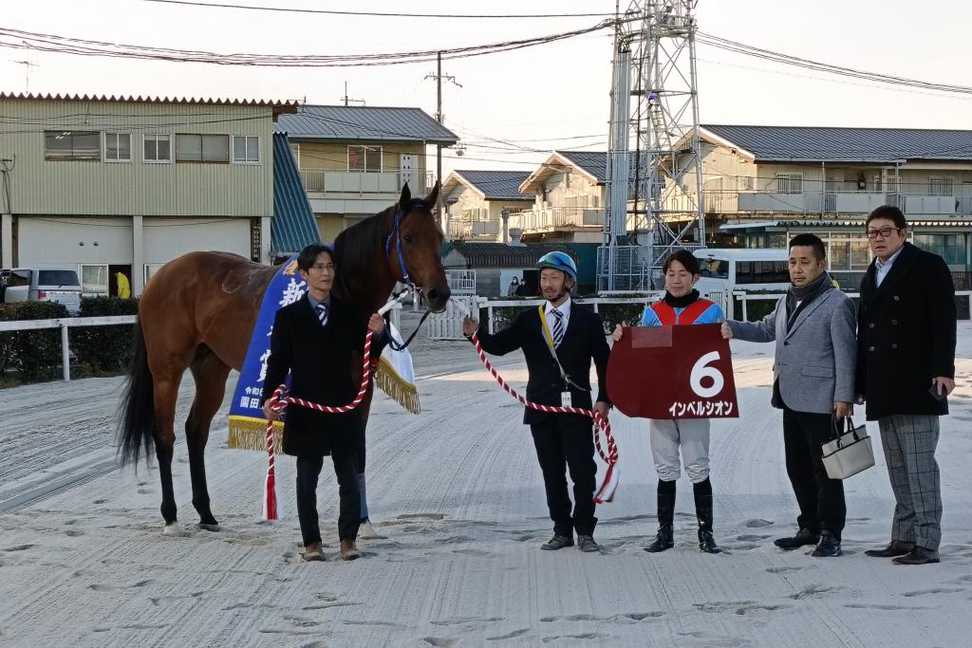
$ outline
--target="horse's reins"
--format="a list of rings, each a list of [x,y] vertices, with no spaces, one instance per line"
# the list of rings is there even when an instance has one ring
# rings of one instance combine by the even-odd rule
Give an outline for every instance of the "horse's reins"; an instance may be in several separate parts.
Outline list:
[[[269,400],[270,409],[277,414],[284,412],[290,404],[328,414],[341,414],[353,411],[359,407],[367,394],[373,369],[378,361],[370,359],[370,354],[374,333],[369,329],[365,337],[362,355],[362,377],[357,394],[351,402],[342,406],[332,406],[315,403],[298,397],[288,396],[286,384],[279,385]],[[268,462],[263,507],[265,520],[278,520],[275,486],[275,460],[274,421],[268,419],[266,429],[266,444],[268,455]],[[378,311],[378,315],[383,315],[403,299],[409,290],[403,290]]]
[[[597,410],[573,407],[553,406],[536,403],[528,400],[509,385],[490,362],[481,346],[478,335],[474,333],[470,338],[482,363],[504,391],[527,408],[546,413],[582,415],[592,419],[593,423],[594,444],[598,454],[608,467],[600,486],[592,499],[598,504],[612,501],[620,479],[620,472],[617,465],[619,457],[617,446],[611,430],[611,424]],[[459,300],[452,300],[469,316],[469,310]],[[604,434],[607,446],[607,452],[603,451],[600,435],[602,431]]]

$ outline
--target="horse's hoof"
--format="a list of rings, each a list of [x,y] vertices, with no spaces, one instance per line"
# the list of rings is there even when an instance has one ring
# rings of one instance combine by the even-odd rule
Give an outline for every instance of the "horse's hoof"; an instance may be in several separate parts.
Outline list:
[[[197,528],[208,531],[217,532],[221,529],[219,523],[205,523],[201,522],[197,524]]]
[[[162,535],[177,537],[183,537],[189,534],[176,522],[171,523],[166,523],[163,528]]]

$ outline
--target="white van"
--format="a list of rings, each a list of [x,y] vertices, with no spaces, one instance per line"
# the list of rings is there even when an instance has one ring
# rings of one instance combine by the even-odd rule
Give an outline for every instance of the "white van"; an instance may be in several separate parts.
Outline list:
[[[70,313],[75,314],[80,310],[81,296],[81,288],[76,268],[64,267],[46,267],[44,268],[20,268],[0,270],[0,303],[12,303],[28,301],[52,301],[64,305]]]
[[[788,270],[788,249],[726,248],[703,248],[693,251],[701,266],[701,278],[695,287],[702,293],[739,290],[775,292],[785,292],[790,286]]]

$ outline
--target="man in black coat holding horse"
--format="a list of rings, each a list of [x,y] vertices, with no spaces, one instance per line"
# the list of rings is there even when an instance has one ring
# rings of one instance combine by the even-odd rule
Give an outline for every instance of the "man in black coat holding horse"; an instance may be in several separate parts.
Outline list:
[[[264,413],[269,420],[279,417],[270,407],[269,399],[290,371],[291,381],[289,395],[324,405],[343,406],[355,400],[359,387],[361,359],[366,328],[351,305],[340,301],[330,293],[335,275],[333,252],[327,246],[316,244],[305,247],[298,256],[298,267],[309,289],[300,300],[277,311],[271,337],[271,349],[262,398]],[[316,489],[325,454],[331,455],[339,487],[340,509],[338,522],[341,558],[351,561],[359,556],[355,543],[360,521],[360,497],[355,458],[358,454],[358,444],[363,443],[365,419],[361,408],[342,414],[328,414],[293,405],[288,408],[283,436],[283,452],[297,457],[297,506],[304,547],[303,560],[323,560],[316,502]],[[384,320],[376,312],[367,323],[367,329],[375,333],[371,348],[371,358],[378,358],[387,340]]]
[[[592,359],[598,375],[597,409],[606,420],[610,406],[607,396],[607,364],[610,351],[599,315],[571,303],[570,292],[576,282],[577,272],[573,259],[559,250],[543,256],[539,261],[541,290],[547,302],[538,309],[531,308],[520,315],[509,328],[491,335],[485,325],[478,326],[478,338],[483,349],[492,355],[503,355],[519,348],[523,350],[529,373],[527,397],[531,402],[553,406],[568,406],[591,409],[589,376]],[[578,548],[585,552],[596,552],[599,548],[592,536],[596,522],[593,498],[596,486],[596,469],[591,419],[581,415],[546,413],[527,408],[524,415],[524,423],[530,425],[544,480],[549,512],[554,524],[554,537],[540,547],[545,550],[557,550],[574,545],[573,532],[577,533]],[[564,468],[568,468],[574,484],[573,517]],[[477,332],[477,323],[468,317],[463,324],[464,333],[468,338]]]
[[[871,557],[895,557],[895,563],[913,565],[939,562],[942,508],[939,469],[935,456],[939,435],[939,417],[948,413],[946,398],[954,388],[954,362],[956,342],[956,312],[952,276],[944,260],[907,242],[907,223],[901,210],[891,205],[876,208],[866,219],[866,233],[875,258],[862,281],[858,323],[858,355],[856,391],[866,402],[867,420],[878,420],[890,479],[896,502],[890,542],[886,547],[865,552]]]

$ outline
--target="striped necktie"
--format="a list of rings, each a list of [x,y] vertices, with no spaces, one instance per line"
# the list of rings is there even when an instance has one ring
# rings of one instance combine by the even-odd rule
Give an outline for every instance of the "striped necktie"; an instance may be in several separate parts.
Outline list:
[[[550,312],[554,317],[554,321],[552,331],[554,346],[559,347],[563,339],[565,331],[564,323],[563,319],[564,315],[561,311],[554,309]]]
[[[326,325],[327,321],[328,313],[328,305],[324,302],[320,302],[315,308],[317,316],[322,326]]]

